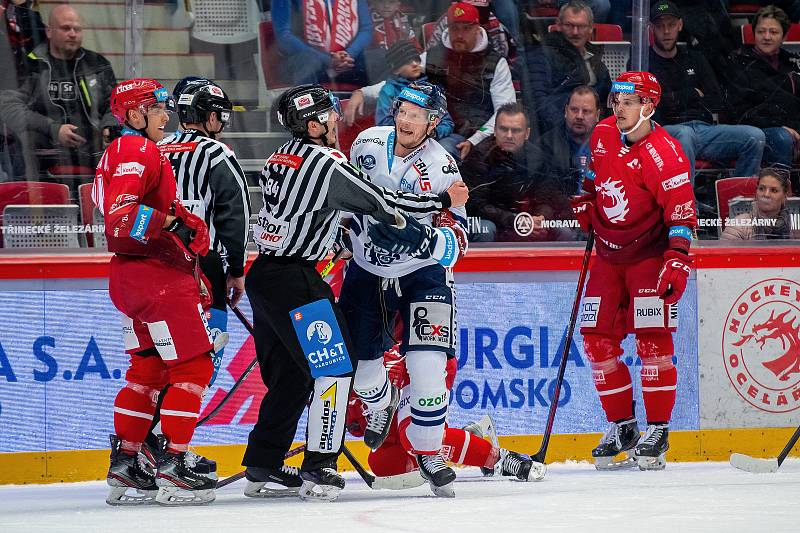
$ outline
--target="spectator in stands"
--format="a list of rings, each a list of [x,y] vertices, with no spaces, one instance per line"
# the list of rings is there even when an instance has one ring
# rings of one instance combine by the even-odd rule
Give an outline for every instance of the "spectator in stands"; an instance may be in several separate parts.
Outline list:
[[[593,13],[594,21],[598,23],[606,23],[611,6],[610,0],[587,0],[585,3],[590,7]],[[569,0],[558,0],[558,6],[561,7],[568,3]]]
[[[34,149],[57,149],[57,160],[43,160],[42,167],[46,164],[79,165],[93,172],[104,147],[104,138],[116,122],[110,111],[109,99],[116,82],[112,68],[106,57],[82,47],[82,23],[77,11],[69,5],[59,4],[50,11],[47,30],[48,43],[39,44],[28,56],[28,74],[19,89],[0,92],[0,120],[21,139],[28,180],[39,178],[39,158],[33,153]]]
[[[32,0],[3,0],[0,4],[0,13],[12,53],[17,75],[15,87],[22,82],[27,73],[28,64],[25,57],[38,45],[47,39],[45,26],[39,13],[33,6]]]
[[[462,2],[455,2],[447,10],[448,27],[442,37],[442,42],[429,49],[424,60],[429,81],[442,87],[447,95],[448,109],[455,123],[455,129],[452,135],[439,140],[443,147],[460,161],[466,157],[473,146],[491,136],[494,130],[495,112],[502,104],[516,101],[516,97],[508,62],[490,47],[486,30],[480,26],[478,11],[475,6]]]
[[[379,94],[375,114],[375,124],[381,126],[394,125],[394,117],[392,113],[392,105],[395,97],[412,81],[427,81],[419,53],[412,43],[408,41],[400,41],[393,44],[389,49],[387,55],[387,62],[393,74],[386,82]],[[452,133],[454,126],[453,119],[447,112],[435,129],[437,139],[445,138]]]
[[[508,28],[498,20],[493,10],[490,0],[465,0],[464,3],[473,5],[478,12],[480,25],[486,32],[489,44],[489,48],[498,53],[501,57],[511,60],[515,57],[517,44]],[[440,15],[432,34],[425,44],[426,51],[437,45],[441,44],[443,36],[449,25],[448,13]]]
[[[472,241],[540,241],[569,239],[569,232],[542,228],[542,221],[554,218],[551,206],[537,196],[541,191],[542,170],[544,155],[536,145],[530,142],[530,127],[528,118],[521,103],[505,103],[498,109],[494,135],[480,142],[464,161],[461,172],[470,189],[470,200],[468,204],[468,214],[481,218],[481,230],[472,236]]]
[[[692,170],[691,180],[694,184],[696,158],[716,163],[736,162],[735,176],[754,176],[759,170],[766,140],[763,131],[753,126],[719,124],[715,115],[724,114],[724,98],[713,71],[703,55],[695,51],[680,50],[677,44],[678,35],[683,27],[681,12],[672,1],[662,0],[652,5],[650,17],[654,41],[649,54],[649,70],[661,81],[662,97],[654,118],[680,143],[690,163]]]
[[[580,85],[589,85],[597,91],[602,103],[606,101],[611,84],[609,72],[601,60],[600,50],[589,43],[593,30],[593,15],[591,9],[584,3],[578,0],[571,0],[560,9],[557,21],[558,31],[547,34],[541,44],[526,52],[528,63],[528,77],[531,89],[526,96],[526,104],[529,110],[534,110],[543,133],[560,125],[561,113],[573,89]]]
[[[554,207],[561,215],[570,209],[567,201],[568,197],[579,194],[584,177],[589,169],[589,163],[591,159],[589,141],[592,131],[600,119],[601,104],[596,91],[587,85],[581,85],[573,90],[564,109],[564,120],[561,127],[551,129],[542,136],[541,145],[546,161],[543,172],[548,180],[561,195],[560,200]]]
[[[367,82],[364,52],[373,40],[371,16],[366,0],[272,0],[271,5],[272,18],[279,49],[286,58],[283,66],[291,72],[293,83],[323,83],[333,81],[364,86]]]
[[[373,45],[387,50],[396,42],[416,42],[417,38],[408,16],[403,10],[403,0],[373,0],[370,4],[370,11],[373,28]]]
[[[767,6],[757,12],[754,24],[754,46],[747,46],[740,52],[732,56],[732,66],[729,70],[727,88],[734,118],[740,123],[755,126],[763,129],[766,139],[763,161],[789,169],[800,145],[800,57],[781,48],[790,24],[788,17],[782,10],[773,6]]]
[[[759,4],[764,7],[766,6],[773,5],[783,10],[789,18],[791,22],[796,23],[800,22],[800,0],[759,0]]]
[[[751,211],[734,217],[733,221],[767,220],[767,223],[742,225],[728,222],[720,238],[727,240],[756,240],[800,238],[800,229],[791,227],[790,214],[786,204],[789,191],[789,177],[787,172],[769,167],[764,169],[759,173],[757,188]]]
[[[687,43],[688,48],[703,55],[714,70],[718,80],[723,79],[729,67],[727,59],[732,52],[738,49],[740,42],[738,28],[734,29],[726,9],[725,3],[718,0],[673,0],[682,13],[683,27],[679,40]],[[656,4],[655,0],[650,5]]]

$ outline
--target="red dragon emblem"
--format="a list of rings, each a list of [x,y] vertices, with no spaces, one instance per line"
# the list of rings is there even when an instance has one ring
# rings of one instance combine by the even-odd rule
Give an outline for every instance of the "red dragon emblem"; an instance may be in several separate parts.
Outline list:
[[[800,325],[795,325],[795,316],[786,317],[790,315],[790,310],[785,311],[776,317],[774,309],[767,320],[762,323],[753,325],[752,334],[743,335],[741,339],[732,345],[739,347],[752,340],[758,344],[759,348],[763,350],[765,344],[768,339],[779,339],[785,352],[776,358],[762,363],[762,365],[772,372],[780,381],[787,381],[793,373],[800,372]]]

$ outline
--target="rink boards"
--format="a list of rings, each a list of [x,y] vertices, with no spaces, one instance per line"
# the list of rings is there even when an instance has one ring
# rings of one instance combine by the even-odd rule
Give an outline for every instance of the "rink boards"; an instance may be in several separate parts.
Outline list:
[[[107,256],[0,260],[0,482],[43,482],[100,478],[106,469],[108,435],[113,427],[111,404],[123,380],[128,358],[123,354],[119,315],[107,296]],[[671,440],[673,458],[680,460],[726,459],[732,448],[746,453],[773,454],[787,430],[776,429],[800,424],[800,283],[797,250],[785,248],[714,249],[697,250],[696,271],[679,306],[679,327],[675,340],[679,387],[672,428],[679,431]],[[459,264],[457,280],[459,373],[452,394],[449,424],[460,426],[488,412],[494,416],[500,434],[510,436],[506,443],[528,452],[535,451],[547,417],[575,289],[581,251],[560,249],[475,250]],[[605,425],[578,332],[569,347],[568,364],[548,460],[585,459]],[[222,473],[235,472],[264,389],[257,371],[252,373],[216,417],[197,431],[194,442],[218,460]],[[218,379],[205,398],[202,416],[217,405],[256,354],[243,326],[231,315],[229,322],[230,340]],[[625,340],[625,360],[634,374],[639,420],[644,420],[633,339]],[[359,441],[347,444],[361,454],[365,450]],[[246,301],[241,307],[250,316]]]

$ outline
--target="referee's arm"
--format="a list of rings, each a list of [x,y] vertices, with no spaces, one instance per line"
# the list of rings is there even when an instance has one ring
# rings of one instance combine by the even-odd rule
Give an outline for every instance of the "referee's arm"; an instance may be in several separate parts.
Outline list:
[[[451,200],[449,195],[446,191],[438,195],[432,194],[417,194],[391,191],[385,188],[377,186],[368,181],[361,172],[348,164],[340,164],[335,166],[330,178],[330,184],[326,200],[326,206],[339,210],[356,213],[367,214],[380,221],[391,224],[395,224],[395,212],[399,209],[405,212],[422,214],[436,212],[451,206]]]
[[[247,185],[244,173],[235,158],[224,154],[216,164],[211,165],[209,180],[214,196],[213,221],[217,236],[227,251],[228,274],[237,278],[244,275],[245,258],[249,227],[250,207]]]

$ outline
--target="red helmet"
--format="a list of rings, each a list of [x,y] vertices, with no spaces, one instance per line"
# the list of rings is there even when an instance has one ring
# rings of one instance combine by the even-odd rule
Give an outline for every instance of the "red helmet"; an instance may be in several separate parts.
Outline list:
[[[661,87],[656,77],[652,74],[648,72],[634,71],[629,71],[621,74],[612,85],[611,93],[619,93],[634,94],[638,95],[642,98],[648,98],[656,106],[659,104],[661,96]]]
[[[167,110],[174,110],[174,101],[166,89],[157,80],[146,78],[136,78],[119,83],[112,92],[110,99],[111,112],[121,124],[125,123],[127,110],[141,108],[145,109],[150,105],[161,102],[167,103]]]

